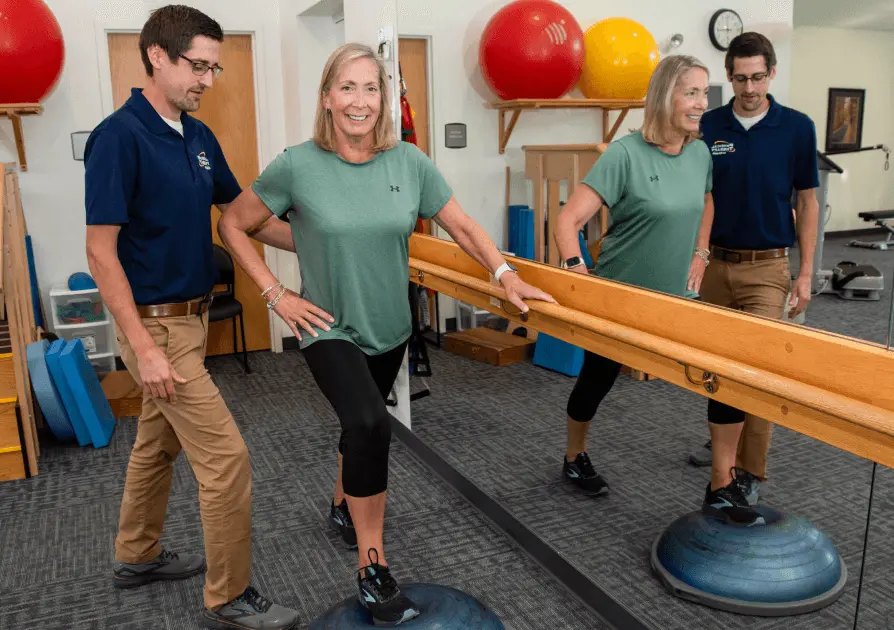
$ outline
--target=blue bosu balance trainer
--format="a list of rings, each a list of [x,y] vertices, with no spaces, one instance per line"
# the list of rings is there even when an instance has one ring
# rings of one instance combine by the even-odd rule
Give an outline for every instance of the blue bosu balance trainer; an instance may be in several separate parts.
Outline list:
[[[480,602],[471,596],[453,588],[431,584],[408,584],[401,587],[401,591],[419,607],[420,615],[397,626],[409,630],[505,630],[505,627],[498,617]],[[370,614],[354,595],[333,606],[319,618],[310,624],[309,630],[359,630],[376,627]]]
[[[835,602],[842,593],[847,579],[846,567],[831,540],[805,519],[784,515],[768,506],[753,506],[764,518],[767,524],[748,527],[730,524],[697,511],[684,515],[671,524],[654,542],[651,557],[652,570],[673,595],[714,608],[740,614],[760,616],[788,616],[814,611]]]

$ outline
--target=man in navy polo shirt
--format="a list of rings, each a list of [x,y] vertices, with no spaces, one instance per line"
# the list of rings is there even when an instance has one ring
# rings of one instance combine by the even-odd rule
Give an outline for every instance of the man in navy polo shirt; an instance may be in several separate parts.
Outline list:
[[[218,64],[223,33],[217,22],[189,6],[167,6],[154,12],[141,32],[140,49],[147,76],[145,90],[134,89],[128,102],[96,127],[87,143],[85,157],[87,252],[89,265],[102,296],[115,319],[122,360],[144,391],[136,438],[130,458],[120,513],[113,584],[120,588],[136,587],[152,581],[188,578],[206,570],[203,556],[171,553],[160,545],[175,458],[184,449],[198,482],[207,563],[203,618],[207,627],[280,630],[296,626],[298,613],[272,603],[250,586],[251,542],[251,469],[246,446],[230,412],[204,366],[209,296],[217,277],[212,252],[211,204],[222,210],[242,192],[211,129],[186,113],[198,110],[202,95],[222,69]],[[290,228],[278,219],[268,221],[254,233],[256,240],[294,252]]]
[[[709,250],[698,252],[707,265],[700,293],[703,301],[774,319],[782,318],[788,305],[792,319],[804,310],[810,299],[812,267],[818,226],[818,204],[814,190],[819,186],[815,125],[806,115],[777,103],[768,92],[776,71],[776,56],[771,42],[761,34],[748,32],[732,40],[724,62],[735,96],[727,105],[704,114],[702,121],[703,138],[713,156],[714,215]],[[743,509],[757,501],[760,482],[765,481],[772,423],[711,400],[707,406],[713,457],[712,481],[706,494],[705,506],[722,499],[713,492],[736,479]],[[797,241],[800,252],[800,267],[793,283],[788,251]],[[796,190],[797,206],[794,216],[791,201]]]

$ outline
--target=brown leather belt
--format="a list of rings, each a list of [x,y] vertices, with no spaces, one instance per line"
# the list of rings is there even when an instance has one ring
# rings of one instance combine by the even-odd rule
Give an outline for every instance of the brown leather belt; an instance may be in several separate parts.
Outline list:
[[[712,259],[733,263],[752,262],[782,258],[789,256],[789,248],[785,248],[765,250],[736,250],[723,248],[712,245],[710,248]]]
[[[180,317],[194,315],[202,315],[207,311],[212,301],[210,295],[200,299],[187,302],[152,305],[137,305],[137,310],[140,317],[147,318]]]

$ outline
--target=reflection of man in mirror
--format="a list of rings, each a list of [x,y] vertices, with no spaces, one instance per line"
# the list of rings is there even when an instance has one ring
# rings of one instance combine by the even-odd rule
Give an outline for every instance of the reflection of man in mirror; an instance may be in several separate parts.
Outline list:
[[[776,56],[770,40],[754,32],[741,34],[731,42],[725,64],[735,97],[726,105],[705,114],[702,120],[703,139],[712,151],[715,212],[710,241],[711,262],[705,273],[700,295],[702,301],[776,319],[800,315],[810,300],[812,266],[818,226],[818,204],[814,190],[819,186],[815,125],[806,115],[778,103],[768,92],[776,71]],[[767,458],[773,426],[767,421],[711,400],[707,409],[712,440],[706,445],[713,453],[712,489],[736,481],[751,504],[757,501],[760,483],[767,478]],[[788,253],[797,239],[800,251],[800,267],[793,282]],[[706,465],[712,458],[708,453],[689,458],[698,465]],[[793,215],[790,202],[797,190],[797,206]]]

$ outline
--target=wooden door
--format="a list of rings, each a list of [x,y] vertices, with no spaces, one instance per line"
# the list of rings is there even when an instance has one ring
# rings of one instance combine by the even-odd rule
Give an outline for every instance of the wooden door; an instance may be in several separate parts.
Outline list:
[[[428,96],[428,84],[429,80],[427,39],[415,38],[400,38],[398,48],[402,76],[407,89],[406,97],[414,113],[414,122],[417,140],[417,145],[426,155],[431,156],[429,132],[430,128],[430,110]],[[426,234],[432,234],[431,220],[422,220],[422,231]]]
[[[243,188],[249,186],[259,174],[252,41],[250,35],[227,35],[221,47],[220,64],[225,70],[204,95],[200,109],[191,115],[207,124],[219,141],[232,171]],[[115,33],[108,36],[114,105],[117,110],[129,97],[131,88],[145,86],[146,76],[138,46],[139,35]],[[255,285],[237,264],[236,269],[236,297],[244,307],[246,345],[249,351],[270,349],[271,345],[268,310]],[[208,355],[228,354],[233,352],[233,319],[211,324],[209,332]],[[217,223],[221,213],[212,205],[213,240],[217,244],[222,244],[217,233]],[[253,240],[259,253],[263,256],[263,246]]]
[[[428,85],[429,81],[427,39],[400,38],[398,48],[402,75],[407,88],[406,96],[415,114],[414,120],[417,138],[417,146],[430,157],[429,135],[430,123],[429,116]]]

